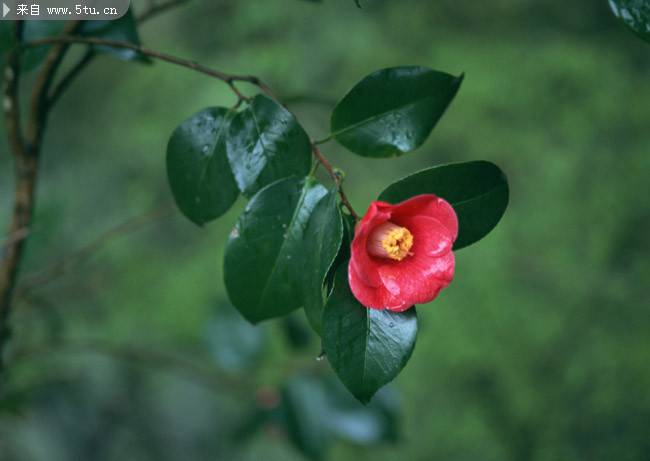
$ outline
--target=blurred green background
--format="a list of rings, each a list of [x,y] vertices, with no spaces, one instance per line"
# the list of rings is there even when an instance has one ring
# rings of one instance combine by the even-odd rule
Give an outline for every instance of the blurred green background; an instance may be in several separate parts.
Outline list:
[[[327,416],[309,380],[332,378],[326,361],[317,361],[319,342],[307,333],[301,315],[252,330],[225,306],[222,266],[223,245],[244,201],[219,221],[199,230],[172,208],[164,158],[167,138],[179,122],[204,107],[234,103],[225,84],[161,62],[151,66],[101,58],[88,70],[54,110],[46,139],[36,217],[15,310],[9,395],[0,406],[0,460],[294,460],[307,456],[341,460],[650,460],[650,205],[648,190],[650,171],[650,48],[613,18],[605,1],[461,0],[368,0],[361,11],[349,0],[325,0],[321,3],[292,0],[192,0],[185,6],[142,26],[140,33],[145,46],[196,60],[217,69],[259,75],[282,96],[316,139],[327,133],[329,108],[361,77],[379,68],[411,63],[466,76],[459,94],[423,149],[399,159],[374,161],[357,157],[329,143],[323,149],[347,174],[346,189],[360,211],[389,183],[417,169],[442,163],[486,158],[506,170],[511,186],[511,204],[501,224],[485,240],[458,253],[455,282],[433,303],[419,308],[420,330],[414,356],[376,412],[400,406],[398,421],[389,418],[373,433],[374,418],[354,406],[338,429],[349,427],[326,451],[322,425]],[[0,141],[0,224],[6,228],[12,195],[11,159],[3,134]]]

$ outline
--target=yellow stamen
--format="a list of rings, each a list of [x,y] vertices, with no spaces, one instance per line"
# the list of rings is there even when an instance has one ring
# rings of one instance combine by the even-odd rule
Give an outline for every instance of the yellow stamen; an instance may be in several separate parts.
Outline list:
[[[391,222],[385,222],[373,230],[367,242],[367,249],[370,254],[374,256],[400,261],[413,253],[409,252],[413,245],[413,236],[407,228],[398,226]]]

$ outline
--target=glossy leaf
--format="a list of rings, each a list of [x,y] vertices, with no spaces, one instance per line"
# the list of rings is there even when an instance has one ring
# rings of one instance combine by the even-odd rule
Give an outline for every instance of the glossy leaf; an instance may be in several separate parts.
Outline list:
[[[320,334],[321,330],[322,314],[326,296],[325,285],[325,279],[341,247],[343,235],[343,224],[339,207],[337,194],[336,190],[332,190],[321,200],[314,210],[307,227],[304,253],[305,267],[311,270],[304,270],[303,287],[304,308],[308,320],[313,329]]]
[[[251,200],[235,226],[226,247],[224,270],[225,283],[231,301],[244,317],[253,323],[287,314],[302,305],[302,287],[303,273],[314,268],[304,267],[303,262],[305,230],[314,209],[328,191],[312,178],[303,179],[289,178],[272,184],[258,192]]]
[[[611,9],[615,15],[617,17],[641,38],[650,42],[650,1],[646,0],[609,0],[609,4]]]
[[[173,133],[168,144],[167,153],[167,173],[172,192],[179,209],[194,223],[201,225],[221,216],[232,206],[239,194],[227,157],[225,140],[232,112],[224,108],[208,108],[194,115],[182,123]]]
[[[336,106],[331,117],[331,131],[334,138],[353,153],[368,157],[385,157],[398,156],[416,149],[422,145],[457,93],[463,78],[421,67],[396,67],[377,71],[366,77],[351,90]]]
[[[329,298],[323,314],[323,347],[327,357],[338,376],[351,393],[362,403],[367,403],[380,388],[395,378],[409,360],[415,345],[417,329],[417,320],[415,307],[400,314],[384,310],[367,309],[356,300],[350,291],[347,275],[347,264],[342,264],[336,273],[333,291]]]
[[[140,46],[140,40],[136,21],[130,8],[126,14],[117,20],[105,21],[83,21],[80,31],[81,35],[113,40],[124,41]],[[119,59],[127,61],[134,60],[149,62],[148,58],[133,50],[106,46],[97,46],[93,45],[93,49],[98,52],[108,54]]]
[[[499,222],[506,210],[509,198],[509,189],[506,175],[495,165],[486,161],[473,161],[464,163],[449,164],[426,169],[402,179],[391,185],[380,194],[379,199],[391,203],[398,203],[416,195],[431,193],[443,198],[452,205],[457,214],[459,222],[459,233],[453,250],[461,249],[478,241],[487,235]]]
[[[306,176],[311,168],[311,145],[308,136],[292,114],[276,102],[264,95],[257,95],[247,107],[236,115],[231,123],[228,141],[228,157],[239,188],[246,197],[250,197],[266,185],[290,176]]]

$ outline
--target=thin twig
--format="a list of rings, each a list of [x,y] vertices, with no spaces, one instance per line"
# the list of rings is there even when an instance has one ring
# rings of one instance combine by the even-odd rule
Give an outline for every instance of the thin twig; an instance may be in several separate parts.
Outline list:
[[[319,163],[323,165],[323,166],[337,186],[337,187],[342,203],[349,212],[352,217],[357,221],[360,219],[358,215],[353,208],[344,191],[342,187],[341,177],[338,175],[331,164],[316,145],[312,143],[312,150],[315,157]]]
[[[79,61],[64,75],[51,92],[51,93],[48,99],[48,104],[50,107],[55,105],[66,90],[71,86],[74,81],[90,63],[96,55],[95,50],[89,47]]]
[[[150,348],[145,346],[128,345],[94,341],[79,341],[72,343],[59,343],[49,344],[17,352],[12,358],[12,366],[27,363],[33,360],[59,353],[68,354],[98,354],[127,362],[132,365],[136,363],[150,367],[154,367],[165,371],[174,370],[182,371],[186,376],[197,380],[209,388],[226,388],[234,392],[251,394],[253,390],[247,383],[234,376],[223,373],[214,368],[203,365],[178,354]]]
[[[40,147],[44,133],[46,122],[50,107],[48,103],[50,89],[54,82],[55,77],[70,44],[63,42],[57,42],[49,51],[36,78],[32,91],[30,104],[29,119],[27,126],[26,136],[28,144],[28,148],[32,151],[32,155],[37,155],[40,151]],[[81,25],[81,21],[71,21],[66,24],[61,36],[74,35]]]
[[[91,258],[96,252],[115,239],[137,231],[154,222],[164,218],[172,214],[175,209],[170,205],[165,205],[141,215],[127,220],[108,230],[88,244],[82,247],[75,252],[63,258],[59,261],[35,273],[24,276],[18,288],[16,295],[18,297],[23,296],[32,290],[59,277],[64,275],[74,267]]]
[[[146,8],[137,16],[137,21],[141,23],[146,21],[159,14],[189,2],[191,0],[169,0],[158,2],[150,1]]]
[[[72,84],[81,73],[93,62],[97,55],[90,46],[82,58],[77,62],[59,82],[51,93],[48,104],[53,105]],[[191,0],[169,0],[165,2],[157,3],[151,0],[145,10],[138,16],[137,20],[138,24],[142,24],[173,8],[189,2]]]
[[[132,50],[138,53],[148,57],[187,68],[222,81],[226,83],[237,96],[240,99],[246,99],[239,91],[235,85],[236,82],[245,82],[256,86],[270,97],[277,100],[267,85],[262,82],[258,77],[250,75],[245,75],[231,74],[204,66],[194,61],[178,57],[139,46],[132,43],[122,41],[89,37],[61,36],[63,37],[53,37],[41,39],[25,43],[19,46],[23,48],[39,47],[43,45],[66,44],[81,44],[112,47]]]
[[[1,244],[0,248],[2,251],[6,247],[14,244],[26,238],[30,234],[29,228],[23,228],[9,234],[5,239],[5,241]]]
[[[326,107],[334,107],[338,101],[336,99],[325,96],[314,95],[304,94],[294,94],[282,98],[283,103],[287,105],[309,104],[325,106]]]

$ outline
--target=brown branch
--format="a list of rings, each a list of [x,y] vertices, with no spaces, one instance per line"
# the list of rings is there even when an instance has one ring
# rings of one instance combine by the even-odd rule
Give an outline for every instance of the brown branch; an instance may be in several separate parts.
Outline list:
[[[81,44],[112,47],[124,49],[129,49],[148,57],[172,64],[187,68],[211,77],[225,82],[238,97],[240,100],[245,98],[239,91],[234,83],[239,82],[246,82],[256,86],[270,97],[277,100],[267,85],[262,82],[258,77],[250,75],[245,75],[231,74],[204,66],[194,61],[178,57],[149,49],[143,47],[132,43],[122,41],[89,37],[61,36],[62,37],[45,38],[25,43],[20,46],[23,48],[28,48],[49,45],[61,44],[66,45],[77,44]]]
[[[15,200],[8,233],[10,238],[29,226],[31,216],[34,182],[34,164],[25,146],[22,133],[19,98],[20,66],[20,55],[16,49],[8,53],[4,74],[4,86],[3,104],[6,130],[11,151],[15,159]],[[3,246],[0,262],[0,391],[2,386],[2,377],[4,366],[4,347],[8,340],[10,335],[8,324],[14,288],[25,239],[13,239],[13,241]],[[22,21],[16,23],[14,27],[15,40],[21,39],[23,25]]]
[[[48,103],[49,92],[57,72],[62,62],[69,45],[64,42],[53,44],[47,55],[37,76],[33,86],[30,104],[29,119],[26,136],[28,144],[27,147],[32,151],[32,155],[38,156],[50,107]],[[81,25],[81,21],[70,21],[64,28],[62,35],[67,36],[75,33]]]
[[[30,228],[35,204],[39,154],[49,108],[47,101],[48,92],[68,46],[61,42],[50,49],[36,80],[32,92],[26,137],[22,133],[19,95],[20,71],[20,49],[14,49],[8,54],[5,75],[4,108],[8,138],[15,165],[15,183],[14,202],[8,234],[13,235]],[[4,349],[10,335],[8,324],[16,286],[16,282],[26,242],[26,238],[18,238],[5,245],[0,263],[0,380],[2,379],[4,360]],[[18,21],[15,26],[15,39],[19,43],[22,37],[23,21]],[[64,33],[73,33],[80,24],[72,21],[66,27]]]
[[[90,46],[82,58],[77,62],[59,82],[51,93],[49,100],[50,105],[55,104],[76,79],[94,60],[98,56]],[[157,3],[152,1],[142,13],[137,18],[138,24],[142,24],[156,17],[161,14],[181,5],[189,2],[191,0],[168,0],[168,1]]]
[[[91,62],[95,58],[96,54],[92,48],[88,48],[80,60],[64,75],[51,92],[48,100],[48,104],[50,107],[55,105],[64,93],[72,84],[76,79]]]
[[[358,215],[353,208],[342,187],[341,177],[336,172],[331,164],[316,145],[312,143],[312,150],[315,157],[319,163],[323,166],[337,186],[337,187],[342,203],[349,212],[352,217],[357,221],[360,219]]]
[[[160,14],[189,2],[191,0],[166,0],[168,1],[154,2],[149,2],[149,4],[137,17],[137,21],[140,23],[144,22]]]
[[[1,249],[3,252],[5,247],[12,245],[17,242],[24,239],[29,235],[30,231],[28,228],[23,228],[11,233],[6,237],[4,242],[0,245],[0,251]]]

